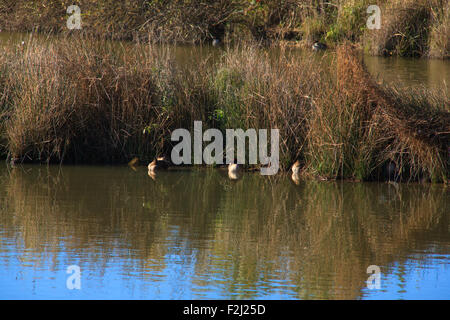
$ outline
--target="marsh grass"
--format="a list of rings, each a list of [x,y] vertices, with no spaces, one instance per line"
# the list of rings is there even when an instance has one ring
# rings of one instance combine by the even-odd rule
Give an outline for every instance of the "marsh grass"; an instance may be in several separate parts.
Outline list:
[[[173,144],[170,140],[171,131],[178,128],[192,130],[194,120],[202,120],[204,131],[208,128],[280,129],[280,166],[286,170],[299,158],[304,164],[304,174],[329,179],[345,178],[365,180],[384,179],[383,170],[387,163],[394,162],[402,179],[415,180],[421,178],[445,181],[448,177],[449,102],[447,90],[441,92],[419,91],[404,92],[394,88],[379,86],[366,72],[358,51],[347,44],[338,48],[337,57],[332,54],[318,55],[306,53],[300,58],[283,50],[274,56],[255,45],[247,43],[223,50],[222,56],[213,61],[208,57],[195,57],[188,68],[178,63],[169,47],[137,44],[118,46],[111,42],[83,37],[65,37],[43,42],[34,38],[24,45],[4,45],[0,54],[1,145],[9,157],[32,162],[99,163],[126,163],[136,156],[146,162],[157,155],[169,154]]]
[[[381,30],[366,30],[364,37],[364,45],[367,51],[372,54],[389,56],[393,55],[402,56],[413,56],[420,57],[425,56],[437,58],[448,58],[449,54],[449,42],[448,38],[449,22],[449,6],[447,1],[435,0],[423,0],[415,1],[410,0],[406,1],[387,1],[381,6],[382,14]]]
[[[441,181],[448,179],[448,154],[450,123],[448,93],[424,91],[419,89],[400,90],[392,87],[384,87],[377,84],[366,71],[359,53],[349,44],[345,44],[338,48],[335,62],[336,80],[320,81],[321,90],[315,99],[306,120],[308,129],[306,137],[307,147],[305,154],[307,160],[306,173],[325,178],[351,178],[361,180],[384,179],[386,164],[393,161],[398,171],[398,178],[409,180],[426,179]]]
[[[432,23],[431,27],[429,43],[429,51],[428,56],[434,58],[442,58],[446,59],[450,58],[450,40],[449,36],[450,32],[450,2],[447,1],[445,6],[443,5],[439,7],[432,8],[432,12],[431,14],[433,23]]]
[[[426,177],[435,180],[445,181],[448,177],[447,151],[449,144],[450,121],[448,93],[440,96],[438,92],[431,92],[418,89],[399,90],[394,87],[379,86],[370,76],[366,70],[357,51],[348,43],[338,48],[336,65],[338,90],[333,99],[334,107],[327,115],[335,114],[333,121],[315,127],[330,130],[329,134],[319,136],[334,138],[327,143],[336,145],[339,152],[332,148],[334,157],[329,156],[325,159],[341,159],[333,162],[333,172],[339,177],[337,170],[340,166],[340,177],[352,176],[361,179],[367,179],[375,174],[380,175],[380,170],[390,161],[394,162],[399,171],[399,175],[408,179],[415,179]],[[311,150],[325,150],[315,146]],[[329,105],[329,97],[324,103]],[[444,88],[442,92],[447,92]]]
[[[188,105],[179,103],[178,98],[184,92],[178,87],[183,81],[177,78],[175,67],[166,53],[139,46],[117,49],[109,42],[92,40],[67,38],[43,43],[37,40],[29,42],[24,46],[7,46],[2,54],[4,93],[4,103],[5,134],[7,138],[10,155],[33,161],[110,162],[121,162],[132,154],[144,154],[162,151],[163,139],[167,139],[167,127],[182,125],[171,122],[187,116],[186,109]],[[144,128],[149,128],[144,136],[143,132]],[[172,117],[176,113],[178,117]]]

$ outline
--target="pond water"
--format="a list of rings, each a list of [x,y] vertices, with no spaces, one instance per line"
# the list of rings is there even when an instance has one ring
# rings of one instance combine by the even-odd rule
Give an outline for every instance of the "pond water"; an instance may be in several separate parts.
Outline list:
[[[427,59],[391,57],[387,58],[371,56],[364,56],[364,62],[369,72],[374,76],[388,83],[395,84],[402,87],[414,87],[423,86],[429,88],[447,88],[450,84],[450,60]]]
[[[450,299],[450,200],[448,188],[443,185],[333,182],[293,182],[288,175],[269,177],[247,172],[238,180],[230,180],[224,169],[194,169],[170,170],[151,177],[143,167],[133,170],[129,167],[49,166],[26,165],[13,168],[0,165],[0,299],[333,299]],[[72,264],[80,268],[80,289],[68,289],[67,282],[71,274],[66,271]],[[366,283],[371,274],[366,271],[374,264],[381,271],[379,289],[369,289]]]

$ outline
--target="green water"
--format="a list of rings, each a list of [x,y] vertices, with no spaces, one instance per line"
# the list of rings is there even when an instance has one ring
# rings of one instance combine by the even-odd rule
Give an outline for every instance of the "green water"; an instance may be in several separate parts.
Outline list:
[[[384,298],[389,299],[450,298],[450,200],[448,188],[442,185],[329,182],[293,182],[287,174],[270,177],[248,172],[238,180],[230,180],[222,169],[172,170],[150,177],[144,167],[133,170],[127,167],[20,166],[14,169],[1,165],[0,173],[0,298],[55,299],[204,299],[361,299]],[[67,267],[75,264],[81,269],[81,290],[69,290],[66,285]],[[366,268],[376,264],[381,270],[380,289],[368,289],[366,282],[369,276]]]

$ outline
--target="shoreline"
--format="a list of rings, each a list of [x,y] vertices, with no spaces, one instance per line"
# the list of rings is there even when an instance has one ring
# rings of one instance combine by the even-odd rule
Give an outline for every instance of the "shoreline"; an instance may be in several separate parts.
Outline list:
[[[273,178],[288,177],[290,181],[296,184],[308,182],[323,182],[334,183],[338,182],[355,183],[380,183],[397,185],[400,184],[435,185],[439,185],[446,187],[449,185],[450,181],[436,182],[420,180],[401,180],[395,181],[386,179],[376,180],[364,180],[348,178],[342,178],[338,177],[334,178],[320,177],[302,173],[296,176],[296,181],[292,177],[293,175],[291,169],[279,170],[276,174],[267,176],[261,175],[261,178],[265,178],[269,179]],[[85,167],[100,168],[118,168],[125,169],[127,168],[135,172],[148,173],[147,165],[143,164],[132,166],[123,163],[107,164],[98,164],[80,163],[76,164],[38,163],[25,162],[12,165],[6,160],[3,166],[9,169],[18,169],[24,166],[28,168],[31,167],[57,167],[61,168],[68,167],[68,168],[73,167],[81,168]],[[203,164],[201,165],[181,165],[171,166],[166,170],[163,171],[164,175],[168,172],[186,172],[209,171],[217,171],[225,175],[228,170],[227,165],[218,165],[214,166]],[[260,167],[245,167],[240,170],[240,175],[245,174],[260,174]],[[160,172],[154,174],[155,179],[162,173]],[[240,180],[242,176],[238,178],[233,180]],[[0,159],[2,162],[6,159]]]

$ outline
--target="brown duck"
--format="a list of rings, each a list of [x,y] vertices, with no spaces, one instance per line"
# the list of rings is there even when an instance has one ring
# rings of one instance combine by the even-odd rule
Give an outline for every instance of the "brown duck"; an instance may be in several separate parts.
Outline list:
[[[159,157],[155,159],[148,165],[148,170],[152,172],[154,172],[160,170],[165,170],[169,168],[170,164],[170,162],[164,157]]]

